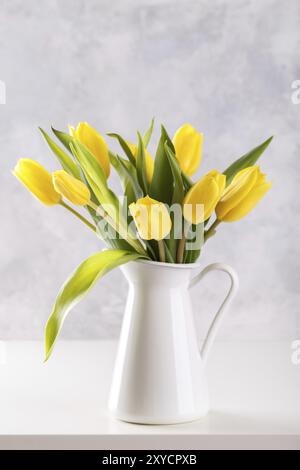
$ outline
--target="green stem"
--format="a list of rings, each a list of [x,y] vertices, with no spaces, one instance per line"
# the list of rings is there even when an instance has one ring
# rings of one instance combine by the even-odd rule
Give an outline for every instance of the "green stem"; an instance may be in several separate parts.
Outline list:
[[[215,234],[215,230],[217,227],[221,222],[220,220],[216,219],[210,227],[205,233],[204,238],[204,243],[211,237]]]
[[[175,261],[166,242],[164,242],[165,251],[166,255],[166,261],[169,263],[174,264],[175,262]]]
[[[150,256],[154,261],[156,260],[156,256],[154,250],[151,245],[149,241],[145,240],[143,240],[146,246],[147,251]]]
[[[159,257],[161,262],[165,262],[166,261],[165,250],[165,246],[163,240],[158,240]]]
[[[96,227],[92,224],[84,217],[74,209],[63,201],[62,202],[61,200],[60,205],[65,208],[79,219],[92,230],[95,232],[96,232]]]
[[[179,240],[177,252],[177,257],[176,262],[180,264],[183,263],[183,258],[185,249],[186,237],[184,229],[182,235],[182,236],[180,240]]]

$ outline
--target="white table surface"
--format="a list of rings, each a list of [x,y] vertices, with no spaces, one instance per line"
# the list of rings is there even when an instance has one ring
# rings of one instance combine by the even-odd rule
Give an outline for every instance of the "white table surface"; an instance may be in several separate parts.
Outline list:
[[[43,365],[43,344],[39,342],[8,342],[0,349],[6,349],[6,359],[0,367],[0,449],[177,449],[300,448],[300,365],[293,365],[291,361],[291,342],[217,342],[214,346],[207,367],[212,409],[208,416],[198,421],[179,425],[163,426],[136,425],[118,421],[109,416],[106,405],[117,342],[109,341],[60,341],[49,361]]]

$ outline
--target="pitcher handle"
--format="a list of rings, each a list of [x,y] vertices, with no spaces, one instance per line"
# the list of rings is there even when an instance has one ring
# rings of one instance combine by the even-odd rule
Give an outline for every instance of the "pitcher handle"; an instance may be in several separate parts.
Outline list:
[[[234,269],[227,265],[219,263],[214,263],[207,266],[198,274],[192,279],[189,285],[189,289],[193,287],[209,272],[215,270],[223,271],[229,275],[231,282],[229,290],[225,298],[215,316],[207,333],[203,346],[201,350],[201,355],[204,362],[206,362],[209,352],[216,336],[218,330],[229,305],[234,297],[238,289],[239,283],[237,274]]]

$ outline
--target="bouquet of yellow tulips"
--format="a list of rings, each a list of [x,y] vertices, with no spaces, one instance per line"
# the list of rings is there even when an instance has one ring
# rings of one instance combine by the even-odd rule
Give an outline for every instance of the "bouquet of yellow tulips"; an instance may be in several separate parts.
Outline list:
[[[213,169],[197,181],[190,179],[201,164],[203,135],[187,123],[178,128],[172,140],[163,126],[154,159],[149,153],[147,148],[152,135],[154,120],[143,136],[138,131],[136,144],[131,143],[116,133],[106,134],[112,139],[116,139],[120,146],[121,154],[111,151],[105,138],[86,122],[80,122],[76,128],[70,126],[68,133],[53,129],[56,140],[52,139],[44,130],[39,129],[62,168],[51,174],[36,161],[29,159],[20,159],[12,173],[43,203],[48,206],[59,205],[73,214],[108,245],[108,249],[92,255],[81,264],[62,287],[46,326],[45,342],[46,346],[46,360],[49,357],[67,314],[88,292],[99,278],[109,271],[127,262],[141,258],[168,263],[195,263],[205,242],[214,235],[219,224],[240,220],[252,210],[271,187],[271,182],[267,182],[256,162],[271,141],[272,137],[237,160],[222,172]],[[122,198],[118,197],[108,185],[111,167],[119,174],[123,189]],[[87,212],[87,218],[73,206],[82,206]]]

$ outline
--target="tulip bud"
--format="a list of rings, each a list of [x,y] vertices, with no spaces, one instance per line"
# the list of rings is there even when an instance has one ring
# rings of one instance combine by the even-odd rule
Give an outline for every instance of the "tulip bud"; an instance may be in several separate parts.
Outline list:
[[[146,169],[147,181],[150,183],[152,179],[154,170],[154,162],[151,156],[145,147],[145,153]],[[138,149],[137,145],[127,142],[127,144],[129,148],[135,159],[137,158]]]
[[[177,130],[173,138],[173,142],[175,149],[175,153],[180,165],[181,169],[186,175],[190,176],[194,174],[197,170],[201,162],[202,152],[203,134],[198,132],[189,124],[185,124]]]
[[[21,158],[18,162],[13,171],[14,176],[15,176],[26,186],[28,190],[44,204],[50,206],[60,203],[61,197],[59,193],[55,191],[52,180],[51,174],[43,167],[37,162],[31,159],[25,158]]]
[[[79,180],[74,177],[63,170],[60,170],[53,173],[52,177],[55,190],[68,200],[75,205],[86,205],[90,200],[90,192],[86,185]]]
[[[186,195],[183,202],[183,214],[185,219],[192,224],[198,224],[208,219],[211,215],[224,190],[226,181],[226,176],[220,173],[216,170],[212,170],[203,177],[194,185],[191,188]]]
[[[93,155],[98,161],[102,168],[107,179],[110,173],[110,163],[108,147],[102,135],[86,122],[80,122],[76,128],[69,126],[70,135],[86,146],[87,148]]]
[[[153,239],[157,240],[161,240],[169,234],[172,224],[168,210],[164,204],[153,199],[148,196],[146,196],[129,205],[130,212],[134,219],[138,231],[141,238],[145,240],[149,240]]]
[[[260,168],[257,166],[252,166],[242,170],[235,175],[230,185],[226,189],[216,207],[216,215],[219,220],[225,222],[231,222],[239,220],[248,214],[258,203],[268,191],[272,185],[272,182],[266,182],[265,179],[266,175],[260,172]]]

